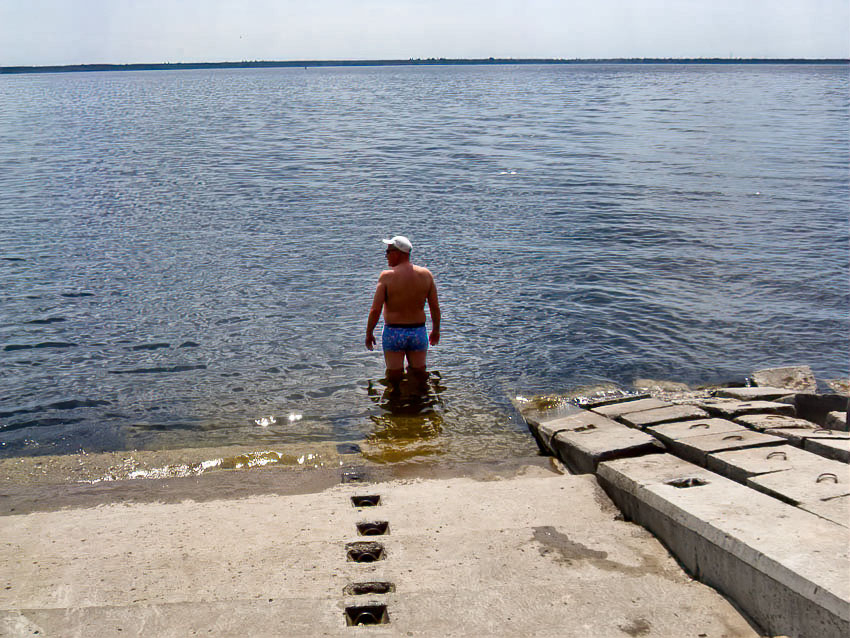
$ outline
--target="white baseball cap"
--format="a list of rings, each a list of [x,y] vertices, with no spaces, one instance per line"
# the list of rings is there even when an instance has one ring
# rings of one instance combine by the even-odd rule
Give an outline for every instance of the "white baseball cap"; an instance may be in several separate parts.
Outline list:
[[[409,253],[412,249],[412,245],[408,238],[404,236],[395,236],[390,239],[383,239],[382,242],[386,245],[394,248],[405,253]]]

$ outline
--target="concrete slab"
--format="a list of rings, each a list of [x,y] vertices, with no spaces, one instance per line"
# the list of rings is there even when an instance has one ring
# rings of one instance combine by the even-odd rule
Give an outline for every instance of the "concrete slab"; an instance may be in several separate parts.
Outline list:
[[[782,428],[780,429],[771,429],[764,431],[769,434],[782,437],[786,439],[792,444],[803,448],[807,439],[832,440],[846,440],[850,439],[850,433],[822,428]]]
[[[540,452],[545,455],[552,454],[551,450],[548,445],[548,441],[541,436],[539,430],[541,424],[551,421],[555,421],[569,416],[586,412],[583,408],[570,403],[563,403],[553,406],[540,408],[527,405],[519,406],[520,412],[528,427],[537,445]]]
[[[664,442],[670,452],[683,459],[701,466],[706,466],[708,454],[722,451],[755,448],[775,447],[784,444],[785,440],[781,438],[743,428],[739,430],[720,434],[709,434],[678,439]]]
[[[812,370],[808,365],[803,366],[793,366],[764,369],[756,371],[752,374],[753,381],[759,386],[769,386],[780,387],[805,392],[817,392],[817,382]]]
[[[745,401],[760,400],[770,401],[776,399],[793,395],[793,391],[786,388],[756,386],[754,387],[723,388],[715,390],[715,396],[723,398],[732,398]]]
[[[850,495],[850,468],[847,464],[823,458],[818,468],[805,467],[795,468],[787,471],[756,476],[747,479],[747,485],[759,491],[791,504],[811,503],[841,496]]]
[[[815,470],[821,467],[823,459],[817,455],[786,444],[765,449],[757,448],[716,452],[708,455],[705,466],[710,470],[744,485],[750,477],[797,468],[810,468]]]
[[[545,447],[548,454],[557,454],[552,441],[560,431],[587,430],[621,425],[606,417],[587,410],[580,410],[566,416],[541,422],[537,428],[538,437]]]
[[[760,493],[667,454],[600,463],[598,474],[600,482],[627,517],[644,525],[666,544],[688,570],[730,597],[770,635],[843,637],[850,633],[850,554],[846,528]]]
[[[807,438],[804,443],[804,449],[808,451],[826,458],[846,463],[850,463],[850,440],[846,439],[839,440],[827,439]]]
[[[803,503],[798,506],[802,509],[805,510],[845,527],[850,528],[850,496],[842,496],[813,503]]]
[[[721,434],[731,432],[737,432],[743,429],[740,425],[728,420],[717,418],[701,418],[658,425],[650,427],[646,430],[663,441],[710,434]]]
[[[609,420],[608,424],[597,426],[578,426],[569,430],[562,430],[556,434],[550,443],[559,459],[575,474],[594,473],[599,462],[609,460],[664,452],[664,446],[651,435]]]
[[[848,431],[847,412],[833,411],[827,414],[824,426],[829,429],[844,431]]]
[[[541,637],[723,635],[750,638],[758,635],[728,602],[708,587],[690,579],[651,534],[623,520],[592,477],[547,474],[481,482],[466,478],[341,485],[315,494],[261,496],[206,502],[115,504],[92,508],[0,517],[0,635],[123,636],[185,636],[200,633],[219,636],[347,636],[356,635]],[[390,535],[371,537],[386,545],[386,559],[364,564],[345,561],[345,544],[359,539],[354,523],[377,518],[389,521]],[[359,629],[345,625],[345,607],[365,604],[386,605],[389,624]],[[353,596],[342,592],[351,582],[386,581],[396,584],[394,593]],[[382,495],[380,507],[353,508],[349,497],[361,493]]]
[[[741,401],[733,399],[713,398],[695,401],[695,404],[715,416],[731,419],[746,414],[778,414],[792,416],[796,415],[794,405],[768,401]]]
[[[708,418],[709,415],[703,410],[698,407],[690,405],[674,405],[672,406],[659,408],[625,414],[618,419],[626,424],[640,429],[659,424],[690,419]]]
[[[628,413],[671,406],[669,402],[663,401],[656,398],[644,398],[641,399],[594,407],[593,411],[613,419]]]
[[[774,429],[785,429],[789,428],[804,429],[815,429],[819,427],[814,423],[798,418],[792,416],[769,414],[749,414],[734,417],[734,421],[756,430],[763,431]]]

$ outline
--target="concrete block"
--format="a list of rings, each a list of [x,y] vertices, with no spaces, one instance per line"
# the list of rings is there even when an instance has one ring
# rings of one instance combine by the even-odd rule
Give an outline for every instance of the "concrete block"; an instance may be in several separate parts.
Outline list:
[[[786,388],[767,387],[757,386],[754,387],[719,388],[715,392],[715,396],[723,398],[732,398],[745,401],[762,400],[770,401],[787,396],[794,393]]]
[[[850,433],[824,429],[824,428],[783,428],[779,429],[770,429],[765,431],[766,433],[785,438],[792,444],[803,448],[806,440],[810,438],[828,440],[845,440],[850,439]]]
[[[698,407],[690,405],[675,405],[667,407],[663,407],[625,414],[618,419],[628,425],[642,429],[649,426],[670,422],[691,419],[707,418],[708,414],[703,410]]]
[[[759,386],[769,386],[787,388],[804,392],[817,392],[817,382],[814,373],[808,365],[803,366],[794,366],[764,369],[755,371],[752,376],[753,381]]]
[[[575,414],[580,414],[586,411],[579,407],[572,404],[567,403],[549,408],[539,409],[526,406],[521,409],[521,413],[541,453],[547,455],[552,453],[548,446],[547,442],[539,435],[539,428],[542,423],[553,421]]]
[[[793,469],[809,467],[815,469],[821,466],[823,459],[817,455],[786,444],[767,448],[755,448],[717,452],[709,454],[706,460],[706,468],[742,484],[746,484],[747,479],[754,476]]]
[[[600,395],[588,397],[583,399],[580,405],[585,409],[593,409],[597,407],[629,401],[637,400],[646,398],[650,398],[651,394],[643,392],[630,392],[621,390],[605,391]]]
[[[827,429],[843,431],[848,431],[847,412],[834,411],[827,414],[824,424]]]
[[[838,440],[832,439],[827,439],[807,438],[804,442],[804,449],[817,455],[830,459],[846,463],[850,463],[850,439],[842,439]]]
[[[848,397],[840,394],[817,394],[799,393],[795,395],[795,406],[798,416],[821,425],[826,425],[828,415],[832,412],[843,412],[846,414],[850,406]]]
[[[751,477],[747,481],[747,485],[759,491],[791,504],[811,503],[841,496],[850,495],[850,468],[847,464],[823,458],[818,468],[805,467]]]
[[[806,503],[800,504],[800,508],[810,512],[844,527],[850,528],[850,496],[842,496],[813,503]]]
[[[558,456],[573,473],[579,474],[594,473],[599,463],[608,460],[661,453],[665,448],[651,435],[612,421],[612,425],[587,428],[578,427],[572,430],[561,431],[555,435],[552,444]]]
[[[771,414],[750,414],[737,416],[733,420],[737,423],[739,423],[756,430],[763,431],[774,429],[786,428],[807,429],[817,429],[817,425],[806,420],[790,416]]]
[[[552,421],[576,414],[580,414],[587,411],[582,408],[572,404],[567,403],[553,407],[543,409],[529,408],[525,408],[521,410],[521,414],[528,425],[536,429],[540,424],[548,421]]]
[[[593,411],[613,419],[628,413],[665,407],[673,405],[667,402],[654,398],[644,398],[636,400],[622,402],[595,407],[594,406]]]
[[[795,407],[789,404],[767,401],[741,401],[733,399],[714,398],[712,399],[702,399],[695,402],[695,404],[715,416],[731,419],[741,415],[750,414],[775,414],[795,416]]]
[[[721,434],[712,434],[683,438],[665,443],[670,452],[681,458],[701,466],[706,466],[707,462],[706,458],[708,454],[729,450],[737,450],[751,448],[759,448],[779,446],[786,442],[782,438],[742,428],[738,430]]]
[[[552,442],[555,435],[562,431],[583,430],[591,430],[612,425],[617,426],[621,425],[608,418],[590,411],[579,409],[578,411],[562,417],[541,422],[537,428],[537,434],[543,444],[547,449],[549,453],[556,454]]]
[[[597,476],[603,487],[627,517],[643,525],[660,538],[683,565],[700,580],[716,588],[729,597],[770,635],[811,636],[838,638],[850,635],[850,549],[845,528],[808,512],[791,506],[667,454],[600,463]]]

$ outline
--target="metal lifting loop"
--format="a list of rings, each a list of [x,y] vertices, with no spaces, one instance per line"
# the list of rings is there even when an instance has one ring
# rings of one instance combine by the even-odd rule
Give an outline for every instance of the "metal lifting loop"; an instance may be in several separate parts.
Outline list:
[[[769,453],[766,458],[771,459],[772,457],[781,455],[782,460],[787,460],[787,456],[786,452],[782,451],[775,451],[770,453]]]
[[[377,624],[378,619],[375,615],[368,611],[359,613],[355,620],[355,625],[370,624]]]
[[[741,435],[728,435],[722,438],[722,440],[743,440],[743,436]]]
[[[816,481],[818,483],[828,478],[832,479],[834,483],[839,483],[838,478],[836,474],[830,472],[826,472],[819,475]]]
[[[706,429],[710,428],[710,425],[706,423],[695,423],[697,424],[692,424],[689,428],[689,429],[702,428],[706,428]]]

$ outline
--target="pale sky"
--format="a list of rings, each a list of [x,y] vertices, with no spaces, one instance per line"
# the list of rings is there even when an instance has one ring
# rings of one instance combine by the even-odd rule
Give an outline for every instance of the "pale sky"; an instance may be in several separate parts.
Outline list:
[[[0,0],[0,66],[96,63],[140,63],[259,60],[457,58],[505,57],[524,58],[694,57],[757,57],[850,58],[850,0],[409,0]]]

